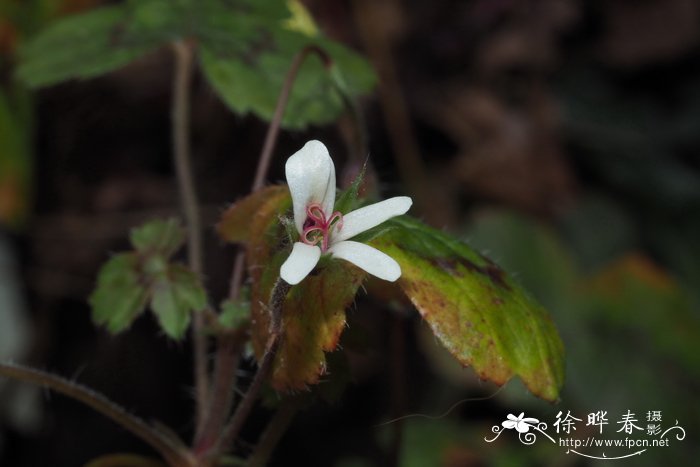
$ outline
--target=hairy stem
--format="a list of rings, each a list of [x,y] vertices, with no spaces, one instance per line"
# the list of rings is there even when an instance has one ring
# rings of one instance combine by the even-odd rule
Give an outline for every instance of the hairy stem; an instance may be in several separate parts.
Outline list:
[[[262,359],[260,360],[258,369],[246,393],[223,432],[213,452],[217,453],[228,448],[238,437],[246,420],[251,412],[260,393],[263,384],[270,372],[280,344],[282,333],[282,313],[284,301],[291,286],[282,279],[278,279],[272,291],[269,306],[270,315],[269,334]]]
[[[215,361],[214,377],[212,383],[212,391],[209,408],[205,422],[201,431],[195,438],[194,447],[195,454],[200,454],[208,451],[215,444],[230,413],[233,404],[234,396],[233,388],[236,383],[236,373],[248,331],[247,325],[233,333],[222,334],[218,340],[217,357]]]
[[[190,92],[193,73],[193,65],[194,49],[191,43],[180,41],[173,43],[175,62],[172,101],[172,135],[173,153],[179,190],[187,228],[187,247],[189,266],[197,275],[203,274],[203,250],[201,221],[191,164],[190,133]],[[203,331],[204,325],[204,317],[202,313],[195,313],[193,319],[194,374],[195,384],[197,424],[198,428],[203,422],[208,401],[207,339]]]
[[[147,424],[141,419],[131,414],[105,396],[84,386],[53,374],[24,366],[10,363],[0,363],[0,375],[9,378],[49,388],[68,397],[80,401],[115,422],[141,439],[162,455],[165,460],[173,467],[190,467],[197,465],[183,443]]]

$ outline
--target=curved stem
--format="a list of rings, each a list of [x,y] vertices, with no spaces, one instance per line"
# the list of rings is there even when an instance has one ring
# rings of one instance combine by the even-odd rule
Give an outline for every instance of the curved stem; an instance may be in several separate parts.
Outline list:
[[[87,405],[115,422],[141,439],[162,455],[165,460],[173,467],[190,467],[196,465],[194,460],[182,442],[167,435],[147,424],[141,419],[131,414],[105,396],[84,386],[53,374],[24,366],[10,363],[0,363],[0,375],[9,378],[46,387],[73,399],[77,400]]]
[[[276,105],[275,112],[268,129],[252,187],[253,192],[258,190],[263,186],[269,167],[273,150],[276,143],[285,110],[295,81],[299,70],[301,66],[309,54],[313,53],[317,54],[328,68],[332,62],[330,56],[320,47],[313,45],[309,45],[296,54],[293,60],[286,77]]]
[[[228,447],[237,439],[246,420],[251,412],[260,393],[263,384],[270,372],[280,344],[282,333],[282,313],[284,301],[291,286],[282,279],[278,279],[271,294],[270,305],[270,315],[269,334],[264,353],[252,382],[230,421],[224,430],[214,449],[214,453],[220,452]]]
[[[193,64],[194,50],[192,44],[184,41],[178,41],[173,44],[175,59],[175,71],[174,75],[171,119],[172,123],[173,153],[179,190],[187,228],[187,246],[189,266],[196,274],[201,276],[203,269],[203,250],[201,221],[191,164],[190,134],[190,92],[193,73]],[[199,427],[203,422],[208,401],[207,341],[204,332],[204,317],[202,313],[194,313],[193,324],[194,370],[197,422]]]

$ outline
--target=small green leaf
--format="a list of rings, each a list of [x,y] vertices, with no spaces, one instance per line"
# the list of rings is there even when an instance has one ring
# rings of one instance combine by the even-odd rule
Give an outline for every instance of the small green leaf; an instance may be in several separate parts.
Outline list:
[[[127,328],[144,309],[148,298],[148,289],[141,281],[137,256],[131,253],[117,254],[103,265],[98,275],[97,286],[94,292],[90,295],[89,301],[92,307],[92,317],[96,324],[105,326],[112,333],[117,333]]]
[[[402,216],[386,222],[392,228],[369,242],[401,264],[402,275],[398,283],[429,325],[433,332],[451,354],[463,364],[471,366],[481,378],[503,384],[514,375],[518,375],[533,394],[548,400],[556,400],[564,379],[564,349],[557,331],[547,312],[496,265],[464,244],[407,216]]]
[[[153,296],[151,304],[152,310],[156,315],[161,326],[167,335],[175,339],[179,339],[183,337],[189,325],[191,318],[191,313],[199,311],[206,307],[206,294],[196,274],[181,265],[171,265],[166,275],[159,278],[153,285]]]
[[[130,235],[130,239],[133,246],[137,251],[143,254],[151,254],[160,255],[167,258],[173,254],[184,244],[185,234],[184,230],[177,219],[172,218],[167,220],[157,220],[151,221],[143,225],[132,229]]]
[[[335,204],[335,210],[345,214],[359,207],[358,197],[362,184],[363,184],[366,171],[366,163],[362,168],[360,172],[350,186],[339,195]]]
[[[249,301],[237,301],[225,300],[221,305],[221,312],[219,315],[219,324],[228,329],[237,329],[250,321],[251,317],[251,306]]]

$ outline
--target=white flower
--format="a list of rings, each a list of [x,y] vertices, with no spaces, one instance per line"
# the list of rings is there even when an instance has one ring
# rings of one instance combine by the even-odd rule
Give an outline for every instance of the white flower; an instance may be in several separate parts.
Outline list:
[[[517,417],[511,414],[506,415],[508,420],[502,422],[502,426],[507,429],[511,429],[515,428],[519,433],[527,433],[530,427],[536,425],[540,421],[534,418],[524,417],[524,412]]]
[[[327,149],[321,142],[313,140],[306,143],[304,147],[290,157],[286,163],[286,176],[292,197],[295,225],[300,235],[300,240],[294,244],[290,255],[281,267],[280,272],[281,278],[291,285],[299,283],[311,272],[318,262],[322,254],[329,254],[335,257],[345,259],[371,274],[385,280],[394,281],[400,277],[401,271],[399,264],[389,256],[370,246],[349,239],[395,216],[406,213],[412,204],[411,198],[405,196],[392,198],[360,208],[345,215],[333,210],[336,192],[335,168]]]

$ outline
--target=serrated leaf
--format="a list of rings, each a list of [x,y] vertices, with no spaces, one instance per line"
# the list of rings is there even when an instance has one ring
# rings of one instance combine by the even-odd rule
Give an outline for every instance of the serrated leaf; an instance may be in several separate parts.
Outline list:
[[[151,303],[151,307],[158,319],[159,323],[166,334],[175,339],[179,339],[183,337],[191,321],[191,313],[202,310],[206,305],[206,294],[196,274],[183,266],[178,264],[169,266],[167,274],[156,281],[153,286],[153,297]]]
[[[130,233],[130,240],[133,247],[139,252],[143,254],[153,254],[162,256],[168,258],[178,250],[184,242],[185,238],[185,232],[178,219],[172,218],[167,220],[153,220],[141,226],[132,229]]]
[[[104,326],[113,334],[122,331],[131,325],[133,321],[145,308],[148,297],[148,289],[141,281],[138,258],[135,254],[129,253],[116,255],[103,265],[98,275],[97,286],[94,292],[90,295],[89,301],[92,307],[92,317],[96,324]]]
[[[464,365],[471,366],[481,378],[503,384],[513,376],[518,375],[532,393],[547,400],[556,400],[564,379],[564,350],[557,331],[547,312],[494,263],[462,243],[407,216],[402,216],[386,222],[392,228],[369,242],[401,264],[402,274],[398,284],[414,304],[442,344]]]
[[[252,231],[251,227],[256,218],[263,218],[267,220],[271,213],[276,210],[278,205],[285,200],[289,199],[289,188],[285,185],[274,185],[263,188],[235,203],[224,212],[219,223],[217,224],[216,229],[219,235],[223,240],[234,243],[244,243],[249,241]]]
[[[363,271],[346,262],[326,259],[317,267],[317,274],[308,277],[291,289],[283,306],[283,336],[271,376],[271,384],[277,391],[284,391],[304,389],[309,385],[317,383],[322,375],[326,373],[326,360],[325,353],[336,349],[342,332],[346,325],[345,309],[352,303],[358,289],[366,275]],[[276,254],[265,269],[258,286],[253,288],[253,344],[257,355],[260,356],[268,336],[269,313],[266,306],[281,265],[288,255],[288,251],[281,251]]]
[[[24,47],[20,51],[21,60],[17,72],[17,77],[30,87],[37,87],[49,85],[74,78],[87,78],[97,76],[125,65],[159,45],[162,37],[151,32],[140,30],[138,23],[134,23],[129,9],[122,6],[109,6],[59,20],[41,33]]]

